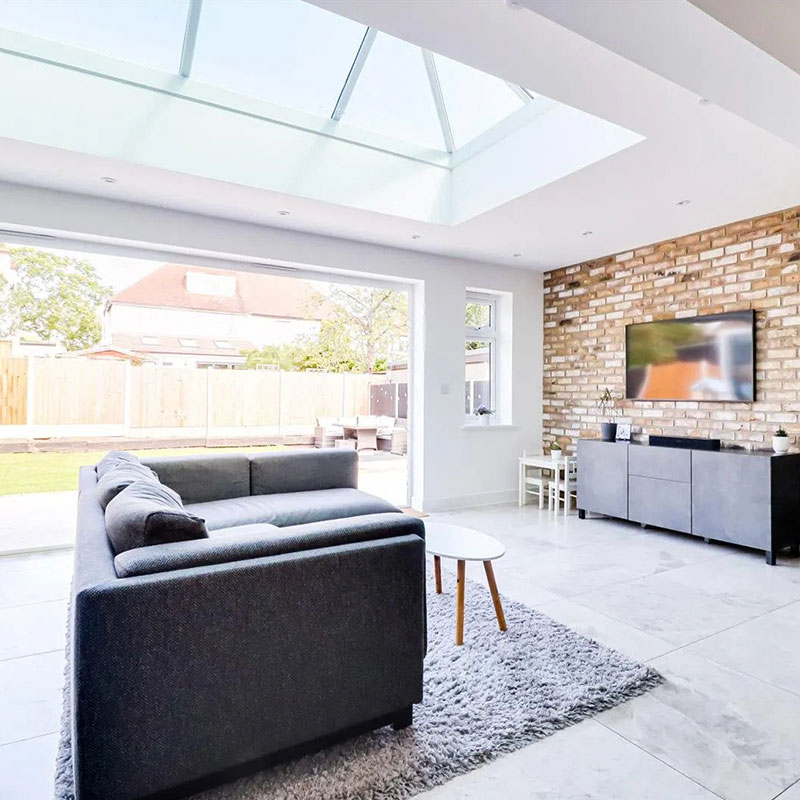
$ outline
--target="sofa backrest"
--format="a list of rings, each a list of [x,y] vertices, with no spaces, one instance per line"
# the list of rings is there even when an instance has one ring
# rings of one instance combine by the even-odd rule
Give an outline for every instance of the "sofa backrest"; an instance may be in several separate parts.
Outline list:
[[[178,493],[185,505],[248,496],[250,492],[250,458],[245,454],[220,454],[218,455],[191,455],[187,456],[142,458],[142,463],[154,470],[161,482]]]
[[[358,488],[358,455],[353,449],[325,449],[320,450],[279,451],[250,456],[250,495],[258,495],[342,488]]]

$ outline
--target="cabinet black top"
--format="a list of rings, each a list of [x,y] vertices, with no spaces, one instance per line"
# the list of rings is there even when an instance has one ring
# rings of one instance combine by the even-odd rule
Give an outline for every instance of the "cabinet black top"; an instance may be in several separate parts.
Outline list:
[[[608,442],[596,438],[580,437],[580,440],[597,442],[603,444],[607,444],[623,446],[648,447],[656,447],[673,450],[678,449],[711,454],[717,453],[738,455],[763,458],[783,458],[789,456],[800,457],[800,453],[796,452],[791,452],[784,454],[778,454],[769,449],[755,450],[749,450],[737,447],[722,447],[718,450],[704,450],[697,448],[670,448],[657,445],[652,445],[647,442],[635,441],[628,442],[624,441]]]

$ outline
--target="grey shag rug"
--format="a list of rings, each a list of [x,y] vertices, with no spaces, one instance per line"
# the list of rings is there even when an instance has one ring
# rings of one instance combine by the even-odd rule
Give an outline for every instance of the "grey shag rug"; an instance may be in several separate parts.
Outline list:
[[[509,631],[499,632],[489,593],[483,586],[469,580],[466,591],[465,645],[455,647],[455,577],[445,572],[445,593],[436,596],[429,575],[428,598],[428,652],[425,663],[424,702],[416,707],[413,726],[398,733],[387,727],[196,796],[203,800],[402,800],[444,783],[501,756],[641,694],[661,682],[661,675],[521,604],[502,599]],[[57,764],[55,800],[73,800],[68,708],[66,701]]]

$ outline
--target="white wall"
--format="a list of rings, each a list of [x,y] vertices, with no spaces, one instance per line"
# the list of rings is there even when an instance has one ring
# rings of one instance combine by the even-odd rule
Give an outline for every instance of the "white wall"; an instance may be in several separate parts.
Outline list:
[[[355,279],[359,276],[403,281],[411,284],[413,304],[412,446],[413,452],[412,501],[415,507],[430,510],[513,500],[516,495],[516,458],[523,448],[541,444],[542,372],[542,277],[539,273],[432,255],[133,204],[0,183],[0,227],[23,226],[102,240],[102,247],[115,243],[135,247],[192,248],[185,260],[202,265],[203,257],[215,254],[239,258],[237,268],[255,260],[326,269]],[[513,324],[502,340],[503,358],[512,364],[511,402],[504,404],[509,426],[465,429],[463,412],[464,354],[464,305],[467,288],[507,292],[502,307],[511,307]]]

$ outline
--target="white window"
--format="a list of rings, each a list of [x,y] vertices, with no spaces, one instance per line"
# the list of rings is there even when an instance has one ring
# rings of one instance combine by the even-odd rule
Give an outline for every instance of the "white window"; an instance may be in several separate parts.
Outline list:
[[[217,348],[221,349],[230,350],[234,350],[235,348],[231,342],[226,340],[215,340],[215,344]]]
[[[160,345],[160,340],[158,337],[150,336],[141,336],[141,344],[146,345],[155,346]]]
[[[179,338],[179,342],[182,347],[193,348],[198,346],[196,339],[188,338]]]
[[[469,292],[467,296],[465,310],[465,414],[470,422],[476,422],[476,410],[482,408],[492,412],[490,419],[494,419],[497,411],[496,403],[497,319],[497,298],[491,295]]]
[[[227,297],[233,297],[236,293],[236,275],[222,275],[200,272],[192,272],[190,271],[186,273],[186,288],[188,293],[212,296]]]

